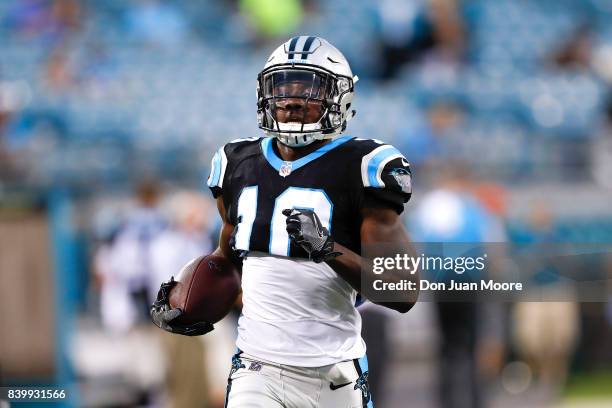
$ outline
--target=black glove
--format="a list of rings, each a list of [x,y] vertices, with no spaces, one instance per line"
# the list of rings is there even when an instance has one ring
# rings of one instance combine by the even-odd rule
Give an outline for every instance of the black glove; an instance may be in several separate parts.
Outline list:
[[[161,284],[156,300],[150,308],[150,315],[153,322],[158,327],[171,333],[179,334],[187,336],[196,336],[203,335],[213,330],[214,326],[210,323],[205,322],[201,322],[190,324],[180,324],[173,321],[184,313],[180,308],[171,308],[169,301],[169,295],[170,291],[177,283],[172,276],[170,281]]]
[[[282,213],[287,217],[286,221],[287,225],[286,229],[291,239],[308,253],[310,259],[316,263],[320,263],[334,258],[342,254],[341,252],[333,252],[334,242],[329,232],[321,223],[317,215],[311,210],[284,209]]]

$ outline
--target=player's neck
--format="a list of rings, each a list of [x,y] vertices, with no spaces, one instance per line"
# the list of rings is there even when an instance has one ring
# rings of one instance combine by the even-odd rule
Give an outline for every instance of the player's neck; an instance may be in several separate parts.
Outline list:
[[[281,143],[277,139],[274,147],[276,152],[282,160],[287,161],[294,161],[299,159],[318,149],[323,145],[329,142],[329,139],[325,140],[318,140],[309,145],[302,147],[289,147]]]

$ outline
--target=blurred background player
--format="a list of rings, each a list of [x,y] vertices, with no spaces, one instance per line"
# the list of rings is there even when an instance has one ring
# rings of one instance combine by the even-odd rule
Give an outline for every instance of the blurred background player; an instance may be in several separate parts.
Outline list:
[[[152,268],[150,280],[150,299],[155,299],[157,288],[154,282],[167,281],[174,271],[179,270],[191,260],[204,253],[212,252],[212,242],[209,233],[211,229],[208,224],[209,220],[206,215],[211,209],[207,207],[211,204],[197,193],[179,192],[173,196],[170,204],[173,221],[171,227],[158,234],[151,246],[151,262]],[[168,400],[167,407],[209,407],[211,394],[206,371],[206,354],[205,345],[201,338],[174,336],[161,332],[167,366],[167,386]]]
[[[439,345],[438,390],[439,403],[440,407],[475,408],[489,406],[487,385],[493,382],[501,367],[505,345],[502,340],[506,324],[502,310],[497,304],[479,303],[475,297],[473,301],[463,298],[454,298],[443,293],[434,297],[437,321],[440,331]],[[477,201],[473,193],[469,171],[464,164],[449,162],[443,166],[433,167],[437,188],[427,194],[415,211],[410,230],[415,240],[422,243],[425,253],[442,256],[465,256],[473,252],[495,254],[491,249],[487,250],[483,243],[495,243],[502,246],[506,239],[505,229],[501,221]],[[491,277],[491,271],[483,271],[482,275],[466,272],[461,275],[434,270],[423,273],[430,280],[448,282],[452,280],[477,282],[487,276]]]
[[[545,401],[550,400],[554,401],[560,398],[561,390],[566,383],[570,361],[569,357],[573,352],[578,341],[578,316],[579,310],[574,300],[576,295],[573,288],[562,281],[559,272],[566,260],[552,257],[544,257],[533,265],[520,265],[533,273],[529,278],[534,282],[534,288],[542,298],[543,302],[520,302],[514,305],[512,322],[513,326],[514,340],[518,354],[527,364],[533,375],[540,398]],[[546,202],[537,201],[532,203],[532,211],[526,227],[521,232],[519,240],[534,250],[546,254],[551,243],[557,242],[560,238],[554,230],[552,216]],[[555,301],[562,298],[564,302]]]
[[[150,284],[155,281],[157,277],[154,273],[154,258],[153,243],[167,227],[167,220],[158,207],[160,196],[159,187],[155,181],[145,180],[137,187],[135,207],[126,216],[124,222],[116,233],[111,247],[107,249],[106,262],[98,257],[98,271],[101,284],[101,304],[102,320],[111,330],[124,331],[146,319],[149,301],[153,299],[151,295]]]

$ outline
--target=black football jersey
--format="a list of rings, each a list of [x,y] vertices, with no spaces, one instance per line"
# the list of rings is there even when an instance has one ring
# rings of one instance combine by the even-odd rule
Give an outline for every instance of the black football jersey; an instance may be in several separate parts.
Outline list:
[[[261,252],[281,256],[307,258],[306,252],[291,242],[286,231],[286,217],[281,213],[285,208],[310,209],[316,213],[335,241],[359,254],[361,250],[360,240],[361,210],[367,207],[385,207],[394,209],[399,214],[411,195],[411,172],[407,160],[395,147],[376,140],[355,138],[350,136],[343,136],[334,139],[313,152],[293,162],[281,160],[275,146],[276,141],[272,137],[241,139],[230,142],[218,150],[212,159],[210,176],[207,183],[215,197],[222,196],[231,223],[237,227],[235,238],[236,249]]]

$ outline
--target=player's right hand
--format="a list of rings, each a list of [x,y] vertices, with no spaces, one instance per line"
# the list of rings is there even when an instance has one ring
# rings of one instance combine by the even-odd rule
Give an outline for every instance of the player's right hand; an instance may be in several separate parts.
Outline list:
[[[176,319],[184,313],[180,308],[173,308],[169,303],[169,295],[170,291],[177,283],[172,276],[170,281],[162,283],[158,292],[157,298],[150,309],[150,315],[154,324],[160,328],[171,333],[179,334],[189,336],[197,336],[206,334],[215,328],[212,324],[205,322],[201,322],[190,324],[181,324],[176,322]]]

